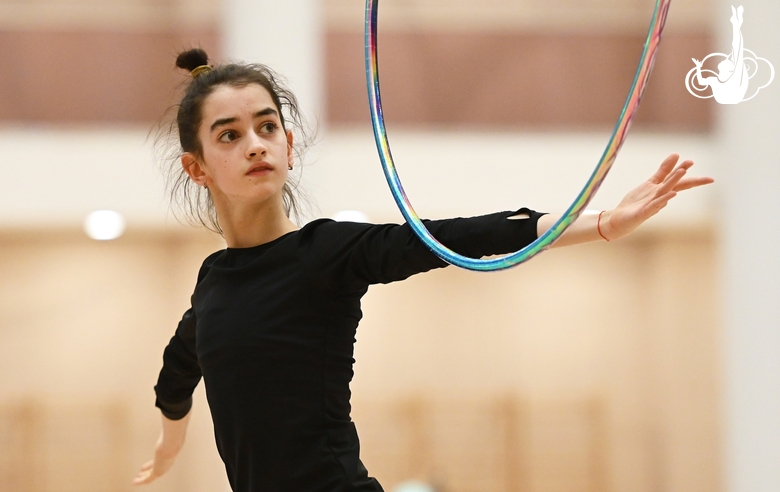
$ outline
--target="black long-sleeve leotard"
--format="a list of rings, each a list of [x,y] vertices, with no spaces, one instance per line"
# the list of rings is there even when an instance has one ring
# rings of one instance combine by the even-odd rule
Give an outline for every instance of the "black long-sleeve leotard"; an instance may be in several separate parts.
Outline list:
[[[221,250],[209,256],[201,267],[191,304],[164,353],[164,362],[156,387],[157,405],[168,418],[180,419],[190,411],[192,391],[203,376],[220,456],[224,461],[231,486],[236,492],[311,492],[382,491],[380,484],[369,476],[359,459],[359,440],[350,416],[350,384],[353,374],[355,332],[362,315],[359,302],[370,284],[391,282],[446,265],[418,240],[408,225],[375,225],[339,222],[323,219],[257,247]],[[477,217],[425,222],[427,227],[442,243],[460,253],[473,257],[512,252],[535,240],[539,213],[523,209]],[[519,212],[530,215],[528,219],[508,220]]]

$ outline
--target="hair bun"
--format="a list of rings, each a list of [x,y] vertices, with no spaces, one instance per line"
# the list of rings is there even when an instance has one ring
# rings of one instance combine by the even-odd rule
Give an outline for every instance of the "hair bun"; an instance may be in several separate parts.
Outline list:
[[[186,70],[190,72],[199,66],[208,65],[208,54],[202,49],[196,48],[180,53],[176,60],[176,67]]]

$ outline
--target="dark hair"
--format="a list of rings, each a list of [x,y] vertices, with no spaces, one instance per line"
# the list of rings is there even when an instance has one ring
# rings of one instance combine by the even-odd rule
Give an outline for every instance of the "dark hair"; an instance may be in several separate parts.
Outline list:
[[[189,223],[202,225],[215,232],[222,234],[210,192],[193,183],[179,163],[181,152],[190,152],[202,158],[203,150],[198,135],[203,116],[202,111],[205,100],[220,86],[244,87],[256,83],[268,91],[279,112],[283,130],[295,128],[296,136],[294,148],[297,163],[302,153],[309,143],[309,137],[295,95],[280,82],[281,77],[263,64],[228,63],[199,70],[186,87],[181,102],[177,105],[176,120],[165,127],[165,135],[158,135],[158,144],[165,140],[169,147],[166,160],[170,161],[168,189],[174,209],[174,214],[179,218],[179,211]],[[208,66],[208,56],[203,49],[192,49],[178,54],[176,66],[191,73],[195,68]],[[287,216],[301,217],[302,210],[295,193],[298,187],[298,180],[289,177],[282,190],[284,209]],[[179,145],[175,145],[173,141],[177,135]]]

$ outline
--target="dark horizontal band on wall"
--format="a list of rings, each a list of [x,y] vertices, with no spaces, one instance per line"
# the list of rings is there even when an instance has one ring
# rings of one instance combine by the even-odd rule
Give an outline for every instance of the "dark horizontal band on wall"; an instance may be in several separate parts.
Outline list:
[[[166,108],[175,102],[174,95],[176,89],[187,75],[175,68],[175,58],[179,51],[194,46],[200,46],[218,58],[219,42],[216,30],[187,32],[81,31],[0,31],[0,109],[0,121],[13,122],[79,123],[147,123],[159,120]]]
[[[438,32],[385,32],[380,39],[380,63],[384,108],[388,124],[413,124],[461,127],[476,124],[494,127],[554,129],[613,125],[631,83],[642,48],[643,37],[620,34],[526,34],[450,33]],[[0,32],[0,122],[85,123],[149,123],[159,120],[164,110],[175,102],[175,88],[187,78],[173,66],[177,52],[190,46],[203,46],[219,61],[220,37],[216,28],[197,32],[29,31]],[[693,58],[701,58],[711,51],[708,33],[666,35],[635,124],[663,131],[707,131],[713,126],[712,101],[696,99],[685,91],[684,79]],[[369,124],[361,32],[330,32],[325,35],[327,119],[332,126]]]
[[[426,124],[461,127],[476,124],[496,127],[549,129],[612,126],[617,119],[634,76],[644,43],[644,35],[608,34],[572,34],[404,32],[383,32],[379,39],[379,61],[384,114],[388,124]],[[684,77],[692,65],[691,58],[707,56],[711,42],[709,33],[665,34],[635,125],[661,131],[708,131],[713,125],[712,101],[695,99],[685,89]],[[355,32],[329,32],[327,39],[327,119],[334,125],[369,124],[368,109],[366,93],[362,34]]]

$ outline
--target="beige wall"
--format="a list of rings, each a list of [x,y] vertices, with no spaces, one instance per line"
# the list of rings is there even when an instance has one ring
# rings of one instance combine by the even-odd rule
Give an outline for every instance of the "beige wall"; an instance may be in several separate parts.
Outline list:
[[[725,470],[727,490],[737,492],[772,492],[780,489],[780,474],[776,465],[780,450],[780,305],[780,255],[780,233],[766,224],[780,224],[780,167],[778,159],[780,149],[780,86],[772,85],[758,94],[753,105],[741,104],[734,109],[720,105],[716,135],[722,155],[718,168],[721,181],[729,184],[723,189],[720,242],[722,253],[720,257],[723,272],[722,293],[724,388],[723,409],[727,418],[724,430]],[[780,15],[780,2],[765,0],[748,0],[740,3],[745,9],[744,39],[746,47],[772,63],[776,71],[780,65],[780,31],[776,28]],[[717,4],[719,15],[719,45],[727,48],[732,38],[731,24],[725,21],[734,4],[721,0]],[[750,163],[746,167],[735,163]]]
[[[451,268],[422,275],[399,284],[372,287],[364,302],[365,317],[357,336],[354,412],[368,468],[390,489],[398,481],[415,476],[436,480],[452,491],[482,490],[509,491],[576,490],[709,492],[719,490],[718,354],[715,247],[709,230],[681,230],[641,234],[632,240],[553,251],[506,273],[476,274]],[[190,233],[137,232],[111,243],[90,242],[75,232],[5,232],[0,242],[0,429],[18,429],[0,439],[0,453],[15,457],[16,467],[0,470],[0,489],[25,491],[84,490],[96,483],[127,484],[137,466],[149,457],[159,426],[152,392],[163,349],[187,303],[200,260],[221,245],[210,236]],[[187,447],[171,474],[147,490],[227,491],[200,388]],[[3,485],[13,478],[8,469],[33,470],[40,481],[10,489]],[[100,478],[90,475],[89,461],[101,463]],[[38,445],[26,447],[23,435],[34,436]]]

